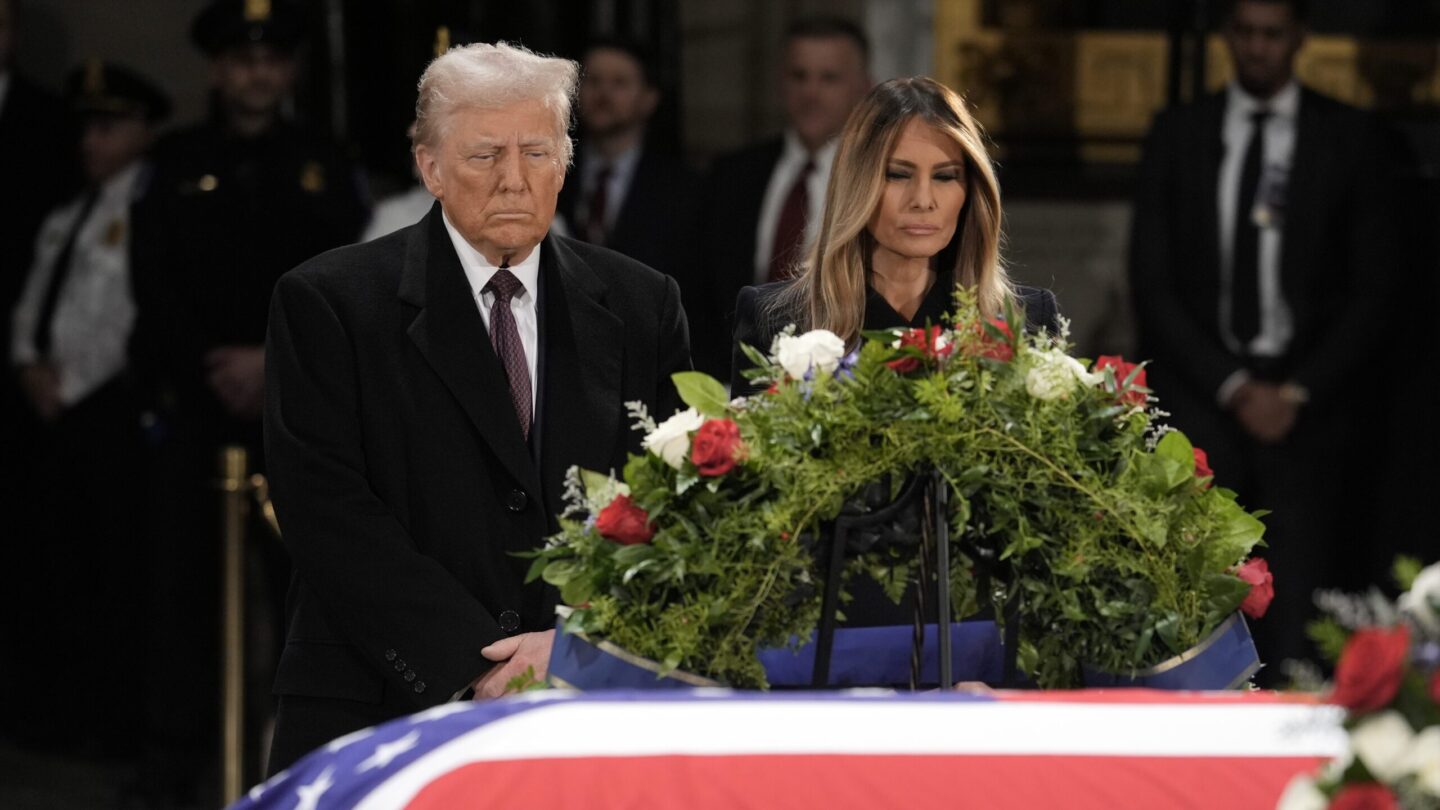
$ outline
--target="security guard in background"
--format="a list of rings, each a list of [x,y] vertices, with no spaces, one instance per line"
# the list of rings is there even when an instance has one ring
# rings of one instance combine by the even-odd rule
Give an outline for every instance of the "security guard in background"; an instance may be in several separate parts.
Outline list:
[[[0,550],[0,566],[15,575],[11,584],[32,620],[15,623],[29,637],[14,648],[48,664],[49,676],[28,686],[28,699],[7,704],[22,716],[21,742],[119,755],[129,751],[140,716],[141,670],[115,664],[128,655],[145,612],[143,579],[146,560],[137,507],[143,496],[142,453],[138,403],[124,354],[135,316],[129,273],[130,207],[150,176],[145,156],[171,104],[151,81],[124,67],[92,60],[68,77],[64,98],[83,125],[79,156],[87,186],[76,198],[50,212],[40,228],[31,265],[13,315],[9,357],[28,407],[27,426],[16,452],[27,474],[16,483],[22,497],[6,518],[21,531]],[[94,689],[98,672],[105,672],[106,689]]]
[[[367,216],[358,173],[335,144],[287,119],[284,112],[295,83],[305,28],[299,5],[285,0],[213,0],[196,17],[190,33],[211,61],[213,109],[208,121],[171,133],[157,146],[155,177],[135,213],[135,287],[139,314],[130,353],[152,400],[146,428],[152,452],[154,495],[151,512],[154,541],[150,659],[151,777],[178,799],[217,803],[211,786],[185,783],[217,763],[219,672],[219,515],[215,479],[219,447],[238,443],[250,449],[252,468],[260,466],[265,331],[272,286],[283,273],[319,252],[355,241]],[[249,620],[263,639],[277,628],[288,563],[277,544],[258,537],[250,547],[264,556],[259,584],[269,588],[268,599],[248,599]],[[263,705],[271,672],[256,671],[253,705]],[[258,667],[264,659],[253,649],[250,659]]]

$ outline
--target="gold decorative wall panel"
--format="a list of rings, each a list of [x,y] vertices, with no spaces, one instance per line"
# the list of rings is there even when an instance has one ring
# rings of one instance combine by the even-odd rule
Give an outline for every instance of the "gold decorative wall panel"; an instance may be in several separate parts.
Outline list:
[[[988,15],[985,0],[936,0],[935,13],[935,76],[967,97],[983,125],[1006,152],[1067,149],[1085,162],[1131,162],[1138,156],[1138,144],[1155,112],[1166,103],[1169,42],[1165,31],[1064,30],[1046,27],[1046,0],[1006,0]],[[1303,82],[1327,94],[1364,107],[1397,110],[1440,106],[1440,44],[1435,39],[1367,41],[1344,37],[1312,35],[1298,57],[1297,72]],[[1224,44],[1217,34],[1207,40],[1206,85],[1215,90],[1229,80],[1230,67]]]

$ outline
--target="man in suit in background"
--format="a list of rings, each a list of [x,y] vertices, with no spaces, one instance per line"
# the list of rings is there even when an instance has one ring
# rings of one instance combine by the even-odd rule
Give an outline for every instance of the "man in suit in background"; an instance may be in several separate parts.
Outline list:
[[[1148,379],[1172,421],[1208,453],[1218,484],[1238,490],[1246,506],[1274,510],[1266,520],[1269,561],[1278,595],[1254,632],[1271,684],[1279,677],[1279,662],[1313,656],[1304,634],[1314,588],[1340,585],[1370,540],[1338,531],[1345,511],[1365,508],[1346,487],[1370,472],[1346,470],[1346,445],[1365,439],[1366,398],[1378,396],[1368,372],[1382,352],[1395,301],[1391,281],[1395,259],[1387,177],[1376,127],[1367,115],[1298,84],[1292,66],[1304,38],[1304,3],[1299,0],[1237,0],[1227,13],[1224,34],[1235,68],[1235,79],[1222,92],[1159,114],[1146,142],[1134,218],[1130,266],[1143,355],[1155,360]]]
[[[51,676],[29,688],[31,700],[14,702],[16,711],[29,712],[31,739],[74,745],[84,741],[114,753],[130,751],[143,706],[132,698],[143,688],[143,669],[126,666],[108,676],[117,693],[133,697],[122,700],[92,688],[94,674],[134,649],[135,628],[143,623],[145,558],[136,508],[144,493],[138,404],[127,370],[126,345],[134,319],[129,270],[130,206],[149,176],[145,155],[170,107],[168,97],[148,79],[121,66],[92,59],[66,79],[66,101],[83,122],[79,157],[88,185],[84,192],[46,217],[36,242],[35,257],[14,315],[9,357],[30,410],[26,431],[13,456],[26,472],[15,488],[22,501],[4,514],[25,535],[22,542],[8,543],[3,565],[24,577],[12,587],[24,597],[26,615],[45,617],[40,621],[13,622],[32,634],[28,643],[14,647],[56,664]]]
[[[701,215],[702,238],[700,256],[707,292],[703,311],[694,312],[697,366],[723,380],[728,376],[735,300],[741,287],[785,279],[818,228],[837,137],[851,111],[872,85],[868,70],[869,48],[867,37],[857,25],[841,18],[822,17],[799,20],[786,28],[779,85],[786,121],[784,133],[716,159],[708,175]]]
[[[686,323],[676,282],[619,253],[548,233],[572,152],[567,130],[578,65],[502,44],[456,47],[430,64],[420,82],[415,156],[425,183],[439,203],[422,222],[371,242],[323,254],[283,277],[273,298],[267,354],[266,446],[274,501],[295,572],[290,593],[289,631],[274,685],[280,701],[270,768],[272,773],[335,736],[446,701],[471,689],[477,697],[497,696],[529,668],[544,677],[558,594],[542,581],[523,585],[529,562],[515,558],[556,530],[566,469],[620,470],[640,438],[630,427],[623,403],[637,400],[668,416],[678,403],[669,375],[689,367]]]
[[[153,482],[149,517],[152,537],[151,586],[149,709],[153,789],[192,803],[204,762],[211,761],[218,738],[214,700],[219,688],[219,503],[213,486],[220,447],[233,444],[248,449],[252,468],[260,467],[266,321],[271,293],[278,277],[315,254],[355,240],[367,216],[357,171],[333,141],[288,117],[306,31],[303,7],[292,0],[210,0],[193,19],[190,37],[209,60],[212,108],[207,119],[167,134],[154,149],[155,175],[134,210],[134,275],[137,317],[132,344],[133,365],[147,398],[147,433]],[[259,638],[277,635],[288,572],[286,556],[270,538],[249,545],[264,576],[252,578],[251,626]],[[257,729],[263,721],[264,697],[250,702],[258,714],[249,725]],[[274,648],[262,642],[255,652]]]
[[[650,56],[640,45],[623,40],[601,40],[590,45],[584,53],[578,99],[579,141],[575,164],[559,197],[558,212],[571,236],[608,247],[675,278],[680,285],[687,312],[699,305],[701,291],[693,285],[697,279],[694,232],[698,201],[697,178],[681,160],[646,142],[647,127],[662,98]]]

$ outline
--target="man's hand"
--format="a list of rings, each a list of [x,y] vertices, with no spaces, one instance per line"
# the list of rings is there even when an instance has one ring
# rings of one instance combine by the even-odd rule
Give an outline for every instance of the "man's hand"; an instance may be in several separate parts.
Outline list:
[[[264,348],[259,346],[225,346],[213,350],[204,357],[207,382],[217,397],[232,416],[243,419],[259,419],[263,411],[264,397]]]
[[[63,408],[60,398],[60,384],[57,370],[52,366],[44,363],[22,366],[19,371],[19,384],[32,408],[44,423],[51,424],[57,421]]]
[[[481,650],[481,654],[487,659],[498,663],[473,683],[474,699],[478,700],[494,698],[504,695],[508,684],[512,679],[525,673],[527,669],[533,667],[535,679],[541,680],[545,678],[555,630],[548,630],[543,632],[525,633],[503,639]]]
[[[1232,399],[1232,409],[1243,428],[1258,441],[1265,444],[1276,444],[1284,440],[1294,427],[1298,413],[1298,406],[1283,395],[1279,385],[1253,381],[1244,383]]]

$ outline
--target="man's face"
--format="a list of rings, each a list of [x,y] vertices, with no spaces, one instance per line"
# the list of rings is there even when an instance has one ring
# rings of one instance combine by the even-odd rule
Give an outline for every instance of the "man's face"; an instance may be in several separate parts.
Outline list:
[[[1235,66],[1237,82],[1249,93],[1260,98],[1268,98],[1280,90],[1292,78],[1294,59],[1304,40],[1303,27],[1288,4],[1261,0],[1243,0],[1236,4],[1232,15],[1225,28],[1225,39]]]
[[[448,218],[464,237],[491,262],[499,265],[501,257],[510,256],[512,263],[522,260],[544,237],[554,217],[557,198],[564,179],[562,133],[557,131],[555,114],[537,100],[527,100],[496,108],[463,108],[452,113],[439,144],[433,147],[421,143],[416,149],[416,160],[426,187],[440,201]]]
[[[254,115],[273,113],[293,88],[296,76],[296,64],[293,56],[263,43],[256,43],[226,50],[212,60],[212,81],[227,109],[243,114]]]
[[[785,51],[782,68],[781,89],[788,122],[808,149],[813,151],[838,134],[852,109],[871,87],[861,50],[849,37],[831,37],[799,37],[791,40]]]
[[[642,68],[633,57],[621,50],[610,48],[598,48],[588,53],[585,59],[583,77],[579,89],[579,114],[581,123],[586,132],[593,135],[606,136],[644,125],[654,112],[659,99],[659,93],[646,82]]]
[[[140,116],[93,115],[86,118],[81,141],[81,155],[87,179],[93,183],[104,183],[141,156],[152,143],[152,130]]]

